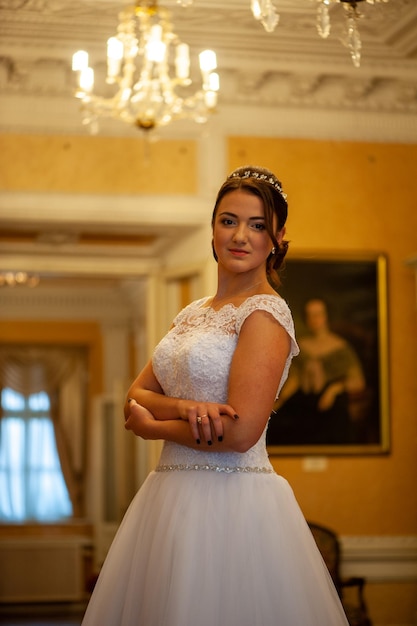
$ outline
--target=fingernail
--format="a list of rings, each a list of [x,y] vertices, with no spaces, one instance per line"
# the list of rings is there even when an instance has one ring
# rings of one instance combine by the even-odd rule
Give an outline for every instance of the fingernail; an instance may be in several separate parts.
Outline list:
[[[200,441],[200,439],[196,439],[196,443],[198,444],[202,443]]]
[[[239,416],[236,414],[234,414],[234,419],[239,419]]]
[[[222,442],[223,440],[223,436],[219,436],[218,439],[219,442]]]
[[[210,446],[212,445],[212,441],[210,440],[206,443]]]

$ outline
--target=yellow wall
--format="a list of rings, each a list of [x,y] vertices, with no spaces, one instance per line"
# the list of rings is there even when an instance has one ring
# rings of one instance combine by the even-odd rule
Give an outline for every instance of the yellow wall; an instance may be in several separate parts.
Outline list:
[[[81,193],[116,194],[152,193],[157,194],[196,194],[197,180],[197,164],[195,143],[191,141],[158,141],[149,145],[142,139],[97,137],[17,135],[2,135],[0,139],[0,189],[11,191],[40,191]]]
[[[417,311],[414,272],[404,261],[417,253],[417,145],[379,144],[268,138],[230,137],[229,142],[229,169],[250,163],[263,165],[273,170],[281,179],[289,197],[289,215],[287,238],[291,241],[289,254],[304,250],[360,252],[373,251],[385,253],[388,259],[388,286],[391,452],[384,456],[329,457],[327,470],[322,472],[304,472],[301,458],[273,457],[275,469],[289,480],[307,518],[324,522],[346,535],[400,535],[415,534],[417,527],[417,492],[415,481],[417,474]]]

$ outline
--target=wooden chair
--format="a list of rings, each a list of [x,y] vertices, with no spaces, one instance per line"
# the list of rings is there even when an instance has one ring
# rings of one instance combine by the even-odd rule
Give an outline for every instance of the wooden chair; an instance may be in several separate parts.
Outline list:
[[[373,626],[368,614],[364,594],[365,578],[361,577],[353,577],[346,579],[342,579],[340,573],[340,564],[341,550],[339,540],[335,532],[330,529],[315,523],[307,521],[309,526],[321,554],[327,566],[343,605],[350,626]],[[354,594],[349,594],[345,592],[350,588],[356,590]]]

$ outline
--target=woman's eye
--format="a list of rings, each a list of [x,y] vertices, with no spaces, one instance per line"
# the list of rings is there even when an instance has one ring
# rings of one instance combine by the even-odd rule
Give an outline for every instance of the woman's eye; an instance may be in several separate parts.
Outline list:
[[[253,226],[254,229],[259,230],[263,230],[265,229],[265,225],[262,223],[254,223]]]
[[[228,218],[223,218],[221,222],[222,224],[227,225],[231,225],[235,222],[232,219]]]

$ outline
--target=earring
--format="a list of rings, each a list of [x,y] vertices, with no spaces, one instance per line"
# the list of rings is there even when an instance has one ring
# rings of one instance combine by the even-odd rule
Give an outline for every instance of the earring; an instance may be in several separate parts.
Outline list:
[[[274,255],[276,251],[275,247],[273,247],[271,251],[271,254]]]

